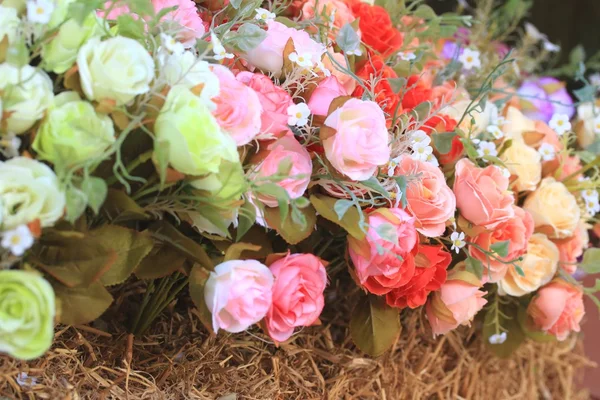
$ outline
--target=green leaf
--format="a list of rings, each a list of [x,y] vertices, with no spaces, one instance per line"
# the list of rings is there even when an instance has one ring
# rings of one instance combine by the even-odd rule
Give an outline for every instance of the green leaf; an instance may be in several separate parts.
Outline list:
[[[146,220],[150,219],[143,209],[123,191],[114,189],[109,189],[107,193],[106,199],[101,209],[105,217],[111,221]]]
[[[582,262],[580,268],[584,271],[589,274],[593,274],[600,273],[600,248],[590,248],[585,251]]]
[[[423,121],[427,119],[428,119],[432,106],[431,102],[426,101],[422,103],[421,103],[410,111],[412,112],[410,113],[414,114],[416,120],[419,121]]]
[[[152,224],[149,228],[155,238],[170,246],[188,259],[200,264],[204,268],[211,270],[214,268],[213,262],[206,252],[204,247],[182,233],[172,225],[166,221],[162,220]]]
[[[470,139],[466,138],[461,138],[460,141],[462,142],[465,149],[469,158],[474,160],[478,158],[478,154]]]
[[[102,284],[98,282],[84,288],[69,288],[62,286],[54,286],[55,294],[60,303],[59,322],[66,325],[78,325],[88,323],[98,318],[106,311],[113,301],[113,297]]]
[[[336,44],[345,52],[351,52],[357,49],[360,45],[360,39],[358,35],[350,23],[345,23],[339,31],[336,37]]]
[[[127,37],[138,40],[143,39],[145,35],[145,27],[143,22],[138,18],[133,18],[131,14],[123,14],[117,17],[117,23],[118,31],[119,35]]]
[[[224,255],[223,262],[240,259],[241,256],[244,251],[249,251],[256,252],[261,250],[261,246],[249,243],[239,242],[237,243],[233,243],[229,245]]]
[[[182,269],[186,260],[185,256],[170,246],[166,245],[161,245],[153,248],[147,256],[143,258],[135,270],[134,273],[138,278],[148,280],[161,278],[170,275],[174,272]]]
[[[507,257],[508,255],[510,241],[509,240],[505,240],[505,241],[496,242],[490,246],[490,250],[497,254],[498,256],[503,257]]]
[[[450,152],[452,148],[452,140],[458,135],[454,132],[445,132],[443,133],[434,133],[431,135],[436,149],[442,154],[446,154]]]
[[[306,222],[303,226],[293,222],[291,214],[284,220],[281,219],[281,214],[277,209],[267,207],[264,211],[265,219],[269,227],[276,230],[287,243],[293,245],[299,243],[309,237],[313,233],[316,223],[317,218],[315,209],[312,206],[297,210],[305,217]]]
[[[151,0],[127,0],[127,4],[132,13],[137,14],[141,16],[152,16],[155,14],[153,5]]]
[[[85,20],[92,12],[96,12],[97,9],[102,9],[105,2],[105,0],[77,0],[69,4],[68,11],[68,15],[73,18],[77,21],[79,25],[83,25]]]
[[[388,223],[381,223],[375,230],[377,235],[386,241],[397,245],[398,240],[397,233],[395,228],[392,224]]]
[[[254,224],[256,220],[256,210],[254,206],[250,202],[246,201],[242,206],[239,211],[239,219],[236,236],[236,241],[240,241],[241,239],[248,231]]]
[[[494,309],[489,309],[485,316],[483,330],[483,340],[489,350],[499,358],[507,358],[525,341],[525,335],[517,319],[517,311],[514,306],[509,309],[508,308],[500,311],[505,315],[513,316],[509,319],[504,317],[498,312],[499,325],[505,329],[507,336],[506,341],[501,344],[491,344],[489,340],[491,336],[497,333],[495,322],[496,314]]]
[[[573,89],[573,93],[577,99],[581,102],[594,102],[596,92],[596,88],[595,87],[590,85],[587,85],[582,88],[574,90]]]
[[[242,2],[242,0],[230,0],[230,4],[233,8],[237,10],[239,9]]]
[[[398,309],[388,306],[385,301],[385,298],[372,295],[361,296],[357,305],[353,311],[349,327],[352,340],[359,349],[371,356],[376,357],[381,355],[393,345],[399,335],[401,326],[400,325]]]
[[[232,39],[235,44],[240,50],[244,52],[248,52],[257,47],[266,37],[266,32],[258,26],[254,24],[250,23],[243,23],[238,29],[235,33],[234,39]]]
[[[66,218],[69,222],[73,223],[84,213],[87,203],[87,198],[84,192],[72,186],[67,189],[66,194]]]
[[[335,202],[334,208],[334,212],[335,211],[339,220],[343,219],[344,216],[348,209],[354,205],[354,202],[350,200],[340,199]]]
[[[14,66],[18,67],[22,67],[29,63],[29,59],[30,55],[25,41],[18,39],[11,43],[7,50],[6,55],[6,62]]]
[[[395,176],[394,179],[398,185],[401,193],[401,202],[402,208],[406,208],[407,204],[407,200],[406,193],[408,184],[407,180],[405,176]]]
[[[352,236],[360,240],[364,238],[366,232],[360,227],[362,211],[359,211],[356,206],[346,212],[343,218],[338,218],[337,214],[334,210],[337,199],[318,194],[310,196],[310,200],[313,205],[320,216],[342,227]]]
[[[99,211],[107,196],[108,188],[106,182],[102,178],[96,177],[89,177],[82,182],[81,189],[87,198],[87,204],[97,215]]]
[[[148,254],[154,246],[154,241],[148,232],[141,232],[114,225],[103,225],[102,227],[90,232],[90,235],[103,246],[116,252],[117,258],[115,262],[106,273],[102,275],[100,281],[106,286],[118,284],[125,281]]]
[[[468,256],[465,262],[466,267],[466,271],[470,272],[474,274],[480,279],[482,279],[483,275],[483,266],[482,262],[476,259],[469,256]]]
[[[381,184],[377,179],[377,178],[373,176],[366,180],[360,182],[360,183],[365,186],[384,196],[384,197],[388,199],[391,197],[390,196],[388,192]]]
[[[156,162],[157,170],[159,174],[161,186],[164,186],[166,179],[167,169],[169,164],[170,150],[170,146],[169,142],[163,140],[157,142],[154,148],[154,154]]]
[[[414,15],[419,18],[422,18],[428,20],[436,18],[437,16],[435,12],[430,6],[423,4],[422,4],[414,11]]]
[[[571,52],[569,56],[569,59],[570,65],[575,66],[582,62],[584,62],[586,56],[585,51],[582,45],[577,45]]]
[[[296,207],[300,208],[300,209],[308,207],[311,204],[308,198],[304,197],[300,197],[294,200]]]
[[[212,315],[206,304],[204,294],[205,286],[210,274],[207,270],[203,269],[200,265],[196,264],[191,270],[189,278],[189,292],[192,299],[198,310],[198,315],[202,323],[207,330],[212,333],[213,332],[212,321]]]
[[[287,27],[291,28],[295,28],[299,25],[296,22],[286,17],[279,16],[275,18],[275,21],[281,23]]]
[[[406,78],[400,77],[402,78],[389,78],[387,79],[393,92],[395,93],[399,93],[403,91],[403,90],[406,86],[407,81]]]

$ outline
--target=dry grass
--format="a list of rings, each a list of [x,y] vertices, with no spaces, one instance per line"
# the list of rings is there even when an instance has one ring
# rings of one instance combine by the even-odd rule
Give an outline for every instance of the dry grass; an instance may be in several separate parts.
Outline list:
[[[65,327],[57,331],[54,347],[44,358],[27,363],[0,356],[0,397],[31,399],[219,399],[226,400],[239,399],[484,399],[584,399],[589,397],[577,388],[575,378],[581,376],[581,369],[590,364],[583,355],[582,343],[575,338],[559,344],[526,344],[509,360],[499,360],[487,352],[473,329],[466,328],[434,340],[422,314],[415,312],[402,314],[403,330],[392,351],[377,359],[371,359],[360,353],[346,336],[350,306],[344,299],[350,298],[348,291],[338,287],[328,290],[328,304],[339,304],[337,308],[328,307],[323,317],[323,325],[303,330],[289,343],[276,348],[257,329],[245,334],[209,336],[185,300],[164,315],[147,336],[135,340],[129,354],[127,333],[112,335],[103,332],[121,332],[128,316],[116,307],[95,327]],[[18,384],[17,377],[24,372],[37,381],[36,385]]]

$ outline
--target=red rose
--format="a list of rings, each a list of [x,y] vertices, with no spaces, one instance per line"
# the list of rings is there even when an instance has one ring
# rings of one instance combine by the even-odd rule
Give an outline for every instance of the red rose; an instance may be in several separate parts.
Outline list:
[[[407,79],[407,85],[408,90],[404,94],[402,101],[402,107],[405,109],[412,109],[422,103],[427,101],[431,101],[432,96],[432,92],[431,88],[427,85],[415,75],[412,76]]]
[[[386,302],[393,307],[404,308],[408,307],[413,309],[424,305],[430,292],[439,290],[442,284],[446,281],[447,275],[447,269],[452,259],[450,253],[444,251],[442,246],[420,245],[415,260],[415,272],[411,280],[404,286],[394,289],[386,295]]]
[[[429,135],[434,133],[453,132],[457,125],[457,121],[445,115],[436,115],[429,119],[420,129]],[[438,159],[441,164],[450,164],[457,161],[462,154],[464,149],[464,147],[458,136],[455,136],[452,141],[452,146],[450,152],[443,154],[436,152]]]
[[[403,36],[393,25],[390,17],[388,13],[383,7],[370,5],[357,0],[351,2],[351,6],[352,12],[356,18],[359,18],[359,28],[361,32],[363,42],[368,46],[386,58],[401,48],[403,41]]]
[[[397,78],[398,76],[392,68],[386,65],[381,57],[373,55],[370,59],[363,63],[357,71],[357,76],[363,80],[364,84],[369,90],[375,94],[375,100],[387,115],[388,119],[393,117],[395,112],[399,114],[402,110],[399,106],[400,98],[398,94],[393,91],[388,80],[390,78]],[[357,86],[352,95],[361,99],[365,91],[362,86]]]

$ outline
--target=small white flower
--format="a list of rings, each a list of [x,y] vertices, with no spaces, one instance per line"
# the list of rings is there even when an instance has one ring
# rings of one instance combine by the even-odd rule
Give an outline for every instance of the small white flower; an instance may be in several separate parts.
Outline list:
[[[424,142],[420,142],[412,145],[413,150],[412,157],[417,160],[423,161],[427,161],[428,157],[433,153],[433,148],[426,143]]]
[[[600,73],[593,73],[595,74],[591,74],[588,79],[589,79],[591,85],[593,86],[600,87]]]
[[[598,198],[588,198],[590,199],[585,199],[585,203],[586,211],[589,215],[593,216],[594,215],[600,211],[600,203]]]
[[[510,172],[507,168],[499,166],[494,166],[497,168],[498,168],[504,177],[509,178],[510,178],[511,174]]]
[[[50,20],[52,14],[54,10],[55,6],[54,2],[50,0],[27,0],[27,18],[30,22],[43,24],[47,24]]]
[[[288,120],[288,124],[292,126],[303,126],[308,123],[308,119],[310,115],[310,110],[306,103],[300,103],[292,105],[287,108]]]
[[[491,156],[496,157],[498,154],[495,144],[493,142],[485,141],[480,141],[478,145],[478,149],[477,150],[479,157]]]
[[[20,256],[28,249],[33,245],[34,239],[29,229],[26,225],[19,225],[13,230],[5,231],[2,235],[2,240],[0,244],[4,248],[10,250],[12,254],[16,256]]]
[[[578,176],[577,179],[578,182],[590,181],[591,179],[590,177],[584,176]]]
[[[10,133],[10,134],[0,138],[0,151],[6,158],[11,158],[19,156],[19,149],[22,143],[20,138],[14,134]]]
[[[599,134],[600,134],[600,115],[596,117],[595,116],[593,123],[593,129],[594,133]]]
[[[401,60],[407,61],[411,61],[415,59],[416,59],[416,55],[412,52],[400,52],[399,51],[398,56]]]
[[[331,71],[325,67],[325,66],[322,61],[318,60],[313,70],[313,72],[317,74],[320,72],[322,72],[325,77],[327,77],[331,76]]]
[[[227,59],[231,59],[235,56],[231,53],[228,53],[218,38],[214,33],[215,32],[211,32],[211,42],[213,47],[214,59],[217,60]]]
[[[395,172],[396,167],[398,166],[401,158],[400,156],[393,158],[389,161],[388,166],[388,174],[389,176],[393,176]]]
[[[176,40],[173,36],[163,33],[161,33],[160,36],[161,42],[161,46],[165,49],[170,53],[177,54],[182,54],[185,50],[185,49],[182,43]]]
[[[255,13],[257,13],[255,17],[256,20],[260,20],[264,22],[268,22],[273,21],[276,17],[276,15],[268,10],[267,10],[263,8],[258,8],[254,10],[257,12]]]
[[[456,231],[452,233],[450,237],[452,244],[451,250],[453,250],[458,254],[461,248],[462,248],[467,244],[464,240],[465,236],[465,232],[460,232],[460,233]]]
[[[359,47],[355,48],[357,49],[350,50],[346,52],[347,55],[351,55],[360,56],[363,54]]]
[[[495,104],[491,103],[489,103],[490,110],[489,123],[490,125],[501,126],[506,122],[504,117],[501,116],[498,108]],[[486,108],[488,107],[487,105]]]
[[[547,143],[542,143],[538,150],[538,153],[542,156],[542,160],[545,161],[549,161],[554,159],[555,157],[555,150],[553,146],[551,144]]]
[[[571,130],[571,124],[568,115],[564,114],[554,114],[549,122],[549,126],[559,135],[561,136],[566,132]]]
[[[496,125],[489,125],[486,130],[489,133],[495,138],[493,139],[501,139],[504,135],[504,134],[500,128]]]
[[[475,69],[479,69],[481,66],[480,57],[480,53],[476,50],[465,48],[462,54],[460,55],[458,60],[463,64],[463,68],[467,70]]]
[[[594,189],[587,189],[580,192],[583,199],[587,201],[587,200],[594,201],[598,201],[599,197],[598,191]]]
[[[541,33],[534,25],[528,22],[526,22],[524,26],[525,26],[525,30],[527,35],[534,39],[538,41],[543,40],[547,40],[547,36],[546,35]]]
[[[437,159],[434,154],[429,154],[427,157],[426,162],[427,162],[437,167],[438,165],[439,167],[439,163]]]
[[[489,339],[488,339],[490,344],[503,344],[507,339],[507,332],[503,332],[499,334],[494,334],[489,337]]]
[[[412,133],[411,133],[410,137],[412,145],[422,144],[429,145],[431,142],[431,138],[422,130],[417,130]]]
[[[22,387],[32,387],[36,385],[38,380],[34,377],[29,376],[26,372],[21,372],[17,375],[16,380],[17,384]]]
[[[308,69],[311,69],[313,66],[312,57],[310,53],[297,54],[296,52],[293,52],[288,55],[289,60],[295,63],[301,67]]]
[[[545,50],[555,53],[555,52],[559,52],[561,48],[560,46],[553,43],[549,41],[545,40],[543,43],[543,46]]]

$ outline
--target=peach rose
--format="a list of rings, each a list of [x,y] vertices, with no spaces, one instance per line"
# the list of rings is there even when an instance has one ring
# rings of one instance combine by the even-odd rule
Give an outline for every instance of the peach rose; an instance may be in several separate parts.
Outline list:
[[[273,276],[271,272],[266,266],[255,260],[230,260],[217,265],[210,275],[205,286],[204,296],[207,307],[212,314],[213,329],[216,334],[220,328],[234,334],[245,330],[262,319],[267,313],[271,306],[272,296]]]
[[[513,139],[513,141],[523,141],[523,132],[535,131],[535,122],[524,115],[521,111],[514,107],[508,106],[505,110],[505,122],[501,128],[507,139]]]
[[[352,68],[347,62],[343,54],[334,52],[331,48],[327,50],[327,54],[323,61],[324,66],[330,71],[332,75],[336,77],[340,83],[345,89],[347,93],[351,93],[356,89],[357,82],[354,77],[353,77],[343,70],[338,67],[338,65],[348,69]],[[334,62],[329,58],[333,58]]]
[[[325,268],[321,259],[311,254],[289,254],[273,262],[269,267],[275,278],[273,289],[273,298],[272,305],[265,318],[266,325],[269,336],[279,342],[284,342],[292,335],[295,327],[310,326],[318,320],[324,306],[324,298],[323,293],[327,283],[327,276]]]
[[[572,331],[576,332],[580,331],[580,323],[585,313],[583,299],[582,300],[583,293],[579,288],[559,279],[557,279],[540,289],[536,296],[531,302],[528,308],[528,313],[532,318],[535,325],[545,332],[554,336],[560,341],[565,340]]]
[[[338,28],[342,28],[345,24],[353,22],[355,19],[352,12],[345,1],[339,0],[307,0],[302,7],[302,19],[305,20],[313,19],[316,14],[320,16],[326,15],[326,16],[331,18],[333,13],[333,25]]]
[[[493,258],[488,256],[475,246],[469,246],[469,252],[472,257],[481,261],[485,269],[484,276],[485,281],[496,282],[504,277],[508,268],[508,264],[502,262],[514,260],[526,253],[528,243],[533,233],[534,225],[532,217],[528,212],[517,206],[513,206],[514,212],[514,217],[499,225],[494,230],[481,233],[469,240],[486,251],[490,251],[491,246],[496,242],[509,241],[507,257],[502,257],[495,255],[498,259]]]
[[[551,239],[565,238],[573,235],[580,218],[581,212],[576,199],[563,184],[549,177],[542,180],[540,187],[528,196],[525,200],[523,208],[532,214],[536,230],[547,234]]]
[[[239,73],[235,78],[254,90],[258,96],[262,108],[260,134],[258,138],[266,134],[278,134],[289,129],[287,123],[288,119],[287,108],[294,104],[289,94],[279,86],[274,85],[272,81],[266,75],[244,71]]]
[[[252,141],[260,131],[262,107],[257,94],[254,90],[237,80],[231,71],[226,67],[219,65],[211,65],[211,70],[219,79],[219,83],[220,89],[217,97],[211,98],[217,107],[213,114],[215,118],[223,130],[228,133],[235,141],[238,146],[244,145]]]
[[[449,272],[446,282],[441,287],[439,291],[433,293],[428,300],[426,307],[426,316],[431,326],[434,335],[441,335],[445,334],[461,325],[469,325],[474,316],[487,304],[487,300],[482,297],[488,293],[483,291],[479,290],[482,286],[481,282],[475,275],[460,268],[456,268]]]
[[[522,262],[517,262],[524,274],[524,277],[518,273],[514,265],[509,266],[504,278],[498,282],[499,290],[503,293],[517,297],[525,295],[533,292],[552,280],[557,270],[559,255],[559,251],[555,244],[550,241],[545,234],[536,233],[531,236],[527,246],[527,251]]]
[[[559,251],[559,255],[560,265],[567,273],[572,274],[576,271],[577,268],[576,263],[578,258],[583,254],[583,250],[589,245],[589,236],[587,228],[584,222],[580,221],[573,235],[573,236],[563,239],[557,239],[553,240]]]
[[[417,160],[409,156],[403,156],[395,170],[395,174],[402,175],[414,175],[419,177],[409,182],[406,192],[406,197],[408,205],[408,212],[415,217],[415,226],[420,233],[428,237],[434,237],[442,235],[446,228],[446,222],[454,215],[456,208],[456,200],[453,192],[447,185],[442,170],[430,163]]]
[[[335,76],[332,75],[320,82],[311,95],[307,105],[313,115],[327,116],[330,104],[337,97],[349,95],[348,93]]]
[[[320,133],[326,157],[336,170],[354,180],[361,181],[370,178],[376,171],[378,167],[387,163],[390,159],[389,138],[384,113],[375,102],[356,99],[350,99],[342,106],[331,113],[326,119]]]
[[[500,169],[494,166],[483,168],[476,167],[469,159],[462,159],[457,162],[454,186],[454,193],[456,197],[457,206],[462,216],[476,226],[493,229],[514,216],[514,210],[512,206],[514,202],[514,198],[508,190],[509,179],[503,175]]]
[[[282,165],[287,162],[289,168],[288,177],[282,180],[272,182],[285,189],[291,199],[295,199],[301,197],[306,190],[310,181],[312,170],[312,162],[309,152],[292,136],[285,136],[269,144],[267,148],[258,153],[251,161],[256,167],[252,175],[253,179],[263,179],[271,176],[280,174]],[[278,207],[277,199],[273,195],[258,194],[258,200],[270,207]]]
[[[381,295],[389,292],[393,289],[407,284],[413,276],[415,271],[415,261],[411,253],[416,249],[418,235],[414,225],[414,218],[400,208],[379,208],[367,215],[369,227],[365,238],[360,240],[348,235],[349,254],[354,265],[356,274],[360,284],[373,294]],[[391,231],[392,238],[384,238],[379,234],[385,230]]]
[[[542,168],[541,157],[540,153],[533,148],[520,141],[513,141],[512,145],[499,157],[505,164],[511,175],[514,175],[518,178],[512,183],[514,190],[519,191],[531,191],[535,189],[541,180]]]

